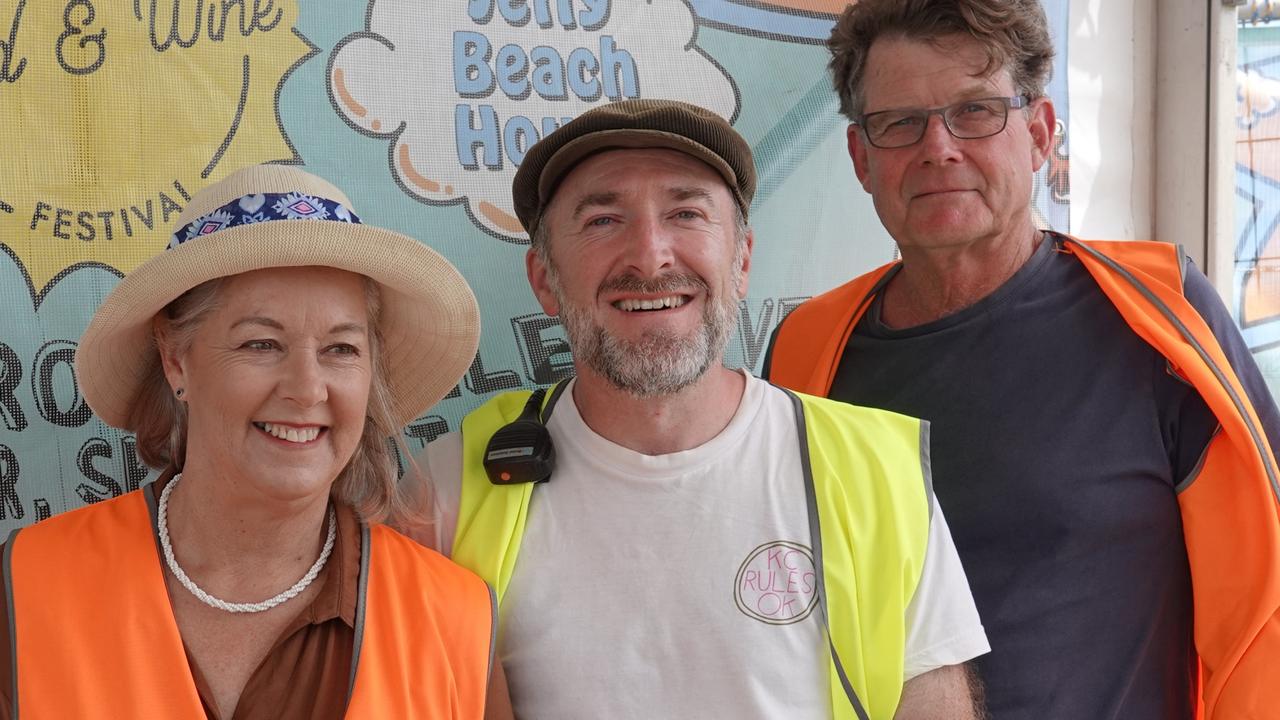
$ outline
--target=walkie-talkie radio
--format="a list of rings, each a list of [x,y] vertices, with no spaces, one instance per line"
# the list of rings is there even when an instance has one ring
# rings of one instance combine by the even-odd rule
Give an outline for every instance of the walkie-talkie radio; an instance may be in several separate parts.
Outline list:
[[[540,483],[548,480],[554,468],[555,453],[550,434],[541,416],[542,404],[546,394],[546,389],[538,389],[532,393],[520,415],[517,419],[501,428],[491,437],[484,452],[483,465],[491,482],[497,485],[510,485],[524,483]]]

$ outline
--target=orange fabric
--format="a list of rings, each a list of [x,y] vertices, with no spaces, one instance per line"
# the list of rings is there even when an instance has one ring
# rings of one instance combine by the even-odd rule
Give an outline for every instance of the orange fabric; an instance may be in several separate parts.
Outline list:
[[[203,711],[170,604],[143,490],[41,522],[15,534],[9,541],[9,583],[17,660],[18,718],[37,718],[204,717]],[[422,717],[479,720],[483,714],[491,644],[492,608],[487,587],[477,576],[383,526],[370,527],[369,577],[364,606],[364,630],[357,661],[357,676],[346,718]]]
[[[872,290],[897,263],[890,263],[803,303],[788,315],[779,328],[773,351],[769,378],[771,382],[802,393],[824,397],[828,395],[843,351],[854,328],[870,303]]]
[[[1280,703],[1280,682],[1276,682],[1280,659],[1280,510],[1272,483],[1280,474],[1256,412],[1208,326],[1183,298],[1180,274],[1172,284],[1150,272],[1153,264],[1177,268],[1177,248],[1164,243],[1090,243],[1092,248],[1119,261],[1165,305],[1172,309],[1209,358],[1209,363],[1130,282],[1084,248],[1068,244],[1136,333],[1163,354],[1176,371],[1195,386],[1223,427],[1210,444],[1199,477],[1178,496],[1193,582],[1196,645],[1201,661],[1205,718],[1236,718],[1272,717]],[[1240,403],[1239,407],[1212,370],[1216,366]]]
[[[395,567],[393,572],[372,572],[368,586],[364,638],[347,718],[447,718],[480,720],[483,716],[492,638],[492,605],[488,587],[479,577],[386,527],[371,527],[371,567]],[[423,612],[424,597],[435,606],[435,612]]]
[[[1255,411],[1211,330],[1183,295],[1179,250],[1172,244],[1153,242],[1082,242],[1068,238],[1065,249],[1080,260],[1135,333],[1168,359],[1173,369],[1194,386],[1223,426],[1210,444],[1199,476],[1179,497],[1193,585],[1196,647],[1201,659],[1201,716],[1213,720],[1271,717],[1280,705],[1280,682],[1275,681],[1280,663],[1280,508],[1275,481],[1280,472]],[[885,266],[801,305],[784,320],[773,350],[770,380],[799,391],[827,395],[849,336],[869,303],[874,284],[893,266]],[[1202,349],[1204,356],[1136,285],[1106,262],[1113,260],[1173,313]]]
[[[18,717],[24,720],[78,718],[84,719],[137,717],[200,718],[204,715],[167,595],[146,501],[140,491],[53,518],[19,531],[10,539],[12,608],[17,656]]]

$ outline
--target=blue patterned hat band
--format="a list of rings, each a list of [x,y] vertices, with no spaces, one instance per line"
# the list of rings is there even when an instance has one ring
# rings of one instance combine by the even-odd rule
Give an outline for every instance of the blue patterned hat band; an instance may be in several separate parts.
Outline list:
[[[325,198],[296,192],[283,193],[266,193],[247,195],[232,201],[200,217],[180,228],[173,234],[166,249],[173,249],[191,240],[233,227],[280,220],[324,220],[357,224],[361,222],[357,215],[341,203]]]

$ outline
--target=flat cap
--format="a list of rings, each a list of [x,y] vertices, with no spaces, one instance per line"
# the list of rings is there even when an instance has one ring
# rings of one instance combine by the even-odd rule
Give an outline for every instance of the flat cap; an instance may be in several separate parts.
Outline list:
[[[513,184],[514,209],[525,230],[533,236],[544,212],[559,184],[575,165],[594,153],[614,149],[666,148],[683,152],[708,164],[722,176],[744,216],[748,215],[756,184],[754,161],[748,143],[726,120],[710,110],[679,101],[656,99],[637,99],[615,102],[591,109],[551,133],[531,147],[518,169]]]

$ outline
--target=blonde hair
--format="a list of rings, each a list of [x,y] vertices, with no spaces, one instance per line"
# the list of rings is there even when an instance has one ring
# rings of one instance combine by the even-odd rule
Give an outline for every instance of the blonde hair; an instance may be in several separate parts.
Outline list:
[[[378,318],[381,310],[381,295],[377,282],[365,277],[365,296],[370,329],[371,380],[368,407],[363,432],[350,459],[333,483],[331,494],[335,500],[350,506],[364,522],[385,522],[405,526],[420,525],[430,517],[431,496],[425,483],[409,484],[399,482],[398,452],[413,463],[395,419]],[[187,425],[187,405],[173,396],[160,361],[160,352],[187,353],[199,328],[212,312],[218,308],[226,278],[217,278],[196,286],[168,304],[155,318],[153,337],[157,349],[128,419],[135,431],[139,456],[150,468],[182,470],[186,463]]]

